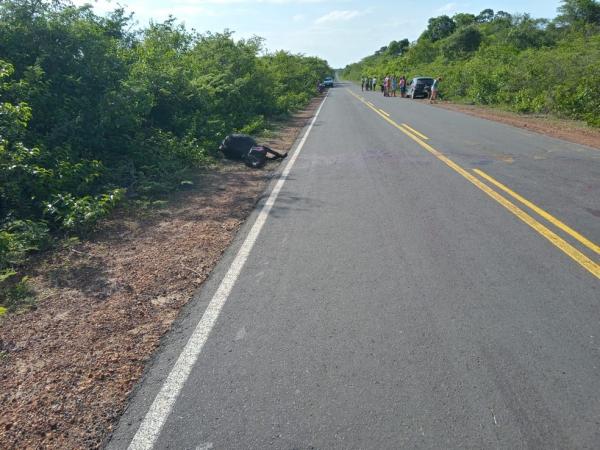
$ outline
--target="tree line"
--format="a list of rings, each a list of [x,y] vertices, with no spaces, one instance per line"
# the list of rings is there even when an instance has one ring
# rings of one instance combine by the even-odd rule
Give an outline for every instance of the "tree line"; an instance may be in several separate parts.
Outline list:
[[[262,38],[234,39],[231,32],[201,34],[187,29],[173,18],[141,29],[135,26],[134,18],[119,7],[105,16],[96,15],[90,6],[77,7],[67,0],[4,0],[0,4],[0,305],[7,304],[7,289],[23,289],[18,268],[28,253],[48,247],[57,235],[85,232],[127,196],[152,197],[188,184],[194,170],[213,161],[220,141],[231,132],[253,133],[265,129],[267,119],[286,114],[305,105],[314,94],[316,82],[332,72],[326,60],[282,51],[264,52]]]
[[[514,111],[529,113],[551,113],[558,116],[585,121],[591,126],[600,127],[600,2],[593,0],[563,0],[555,20],[536,19],[526,14],[517,15],[485,8],[480,14],[458,13],[451,17],[446,15],[430,18],[427,27],[416,41],[411,43],[408,39],[393,41],[359,62],[347,66],[341,73],[346,79],[356,80],[366,76],[380,77],[390,74],[413,76],[444,76],[440,91],[444,97],[479,104],[498,105]]]

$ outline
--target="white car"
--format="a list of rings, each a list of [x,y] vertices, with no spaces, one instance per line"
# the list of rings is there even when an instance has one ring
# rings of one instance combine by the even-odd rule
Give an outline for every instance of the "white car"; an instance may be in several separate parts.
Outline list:
[[[329,88],[330,87],[334,87],[334,79],[331,77],[326,77],[323,82],[323,84],[324,86]]]

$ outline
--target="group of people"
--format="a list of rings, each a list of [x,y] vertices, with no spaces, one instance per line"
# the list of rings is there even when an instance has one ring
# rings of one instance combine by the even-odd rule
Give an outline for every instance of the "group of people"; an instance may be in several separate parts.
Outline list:
[[[397,77],[395,75],[389,76],[388,74],[379,85],[381,92],[387,97],[396,97],[399,90],[400,92],[400,96],[405,98],[406,94],[407,81],[405,76]],[[378,85],[376,77],[363,77],[361,80],[361,89],[364,91],[375,91]]]
[[[387,75],[379,85],[381,91],[385,97],[396,97],[398,89],[402,98],[406,97],[407,85],[407,81],[405,76],[397,77],[394,75]],[[377,87],[377,77],[361,77],[361,91],[375,91]],[[436,103],[439,88],[439,84],[443,77],[437,77],[430,88],[430,103]]]
[[[361,87],[362,91],[374,91],[377,84],[377,78],[375,77],[362,77],[361,80]]]

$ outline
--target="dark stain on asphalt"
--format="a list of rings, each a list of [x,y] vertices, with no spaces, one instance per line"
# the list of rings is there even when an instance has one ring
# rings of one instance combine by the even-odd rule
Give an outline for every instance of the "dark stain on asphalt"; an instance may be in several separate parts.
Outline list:
[[[585,208],[585,210],[589,212],[591,214],[597,217],[600,217],[600,210],[591,208]]]

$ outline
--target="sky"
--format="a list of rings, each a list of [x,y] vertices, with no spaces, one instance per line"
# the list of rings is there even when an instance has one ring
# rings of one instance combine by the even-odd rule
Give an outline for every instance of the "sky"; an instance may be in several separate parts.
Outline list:
[[[171,15],[198,32],[221,32],[226,29],[236,32],[233,38],[248,38],[256,35],[264,38],[266,48],[271,51],[280,49],[326,59],[333,68],[341,68],[352,62],[356,62],[393,40],[407,39],[414,41],[426,27],[428,18],[445,14],[452,15],[458,12],[478,13],[484,9],[502,10],[511,13],[528,13],[535,18],[554,18],[561,0],[467,0],[463,1],[431,0],[254,0],[72,0],[77,5],[91,3],[98,14],[103,14],[121,5],[134,14],[140,28],[152,20],[159,22]]]

